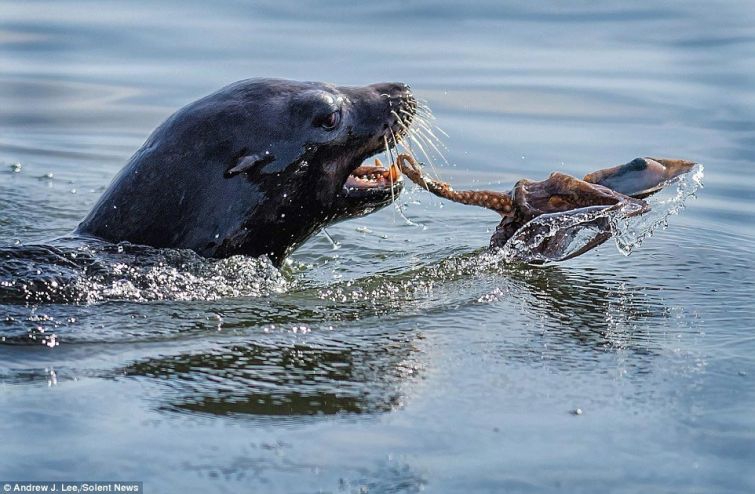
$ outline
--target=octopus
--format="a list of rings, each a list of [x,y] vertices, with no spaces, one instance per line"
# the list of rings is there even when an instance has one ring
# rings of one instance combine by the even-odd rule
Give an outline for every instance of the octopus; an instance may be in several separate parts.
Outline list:
[[[581,179],[559,172],[552,173],[543,181],[519,180],[510,192],[503,192],[484,190],[455,190],[450,184],[426,177],[422,172],[422,166],[410,154],[398,154],[396,165],[404,175],[416,184],[437,196],[458,203],[483,207],[499,213],[502,218],[490,240],[490,248],[501,249],[525,224],[542,215],[555,214],[595,207],[621,209],[627,217],[640,215],[650,210],[650,206],[644,199],[659,191],[674,178],[690,171],[697,164],[691,161],[648,157],[635,159],[628,163],[590,173]],[[608,240],[612,234],[608,218],[604,216],[598,216],[580,227],[591,227],[594,233],[584,245],[564,256],[558,255],[580,230],[572,228],[557,232],[537,246],[544,258],[563,260],[581,255]]]

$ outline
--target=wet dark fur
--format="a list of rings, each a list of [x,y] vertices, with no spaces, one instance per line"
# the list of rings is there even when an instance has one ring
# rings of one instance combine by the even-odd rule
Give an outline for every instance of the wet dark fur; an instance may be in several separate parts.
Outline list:
[[[390,203],[391,191],[353,196],[342,189],[349,173],[368,157],[385,148],[385,137],[403,132],[392,112],[400,108],[413,112],[414,100],[405,84],[388,83],[359,87],[337,87],[329,84],[271,79],[251,79],[234,83],[177,111],[157,128],[126,165],[75,232],[115,242],[125,241],[157,247],[188,248],[205,257],[225,257],[237,254],[255,256],[268,255],[276,264],[313,234],[329,223],[371,212]],[[340,126],[328,131],[320,121],[334,111],[341,111]]]

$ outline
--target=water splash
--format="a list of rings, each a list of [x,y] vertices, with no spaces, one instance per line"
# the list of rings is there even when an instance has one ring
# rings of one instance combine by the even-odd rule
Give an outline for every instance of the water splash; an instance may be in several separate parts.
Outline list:
[[[649,212],[634,218],[630,218],[619,216],[612,217],[612,229],[616,246],[622,254],[628,255],[646,239],[652,236],[659,227],[666,230],[670,216],[679,214],[684,208],[687,199],[695,197],[698,190],[703,187],[704,168],[702,164],[697,164],[688,173],[681,175],[670,181],[661,191],[646,200],[652,208]]]
[[[48,303],[89,304],[111,300],[151,301],[160,300],[213,300],[226,297],[253,297],[284,291],[288,285],[285,277],[268,260],[238,256],[225,259],[206,259],[189,250],[163,249],[127,244],[112,245],[104,242],[73,240],[78,246],[23,245],[0,248],[0,302],[29,304]]]
[[[206,259],[188,250],[158,249],[128,244],[115,244],[79,239],[64,239],[55,245],[23,245],[0,247],[0,303],[23,304],[58,303],[90,304],[111,300],[149,301],[162,300],[213,300],[232,297],[257,297],[288,290],[291,283],[268,260],[238,256],[220,260]],[[476,257],[473,271],[489,268],[502,260],[540,263],[561,261],[582,253],[612,238],[620,252],[627,255],[660,227],[666,228],[670,216],[680,213],[688,197],[693,197],[702,184],[703,166],[697,165],[693,170],[670,181],[663,190],[648,200],[651,210],[639,215],[641,206],[632,203],[584,208],[567,212],[540,216],[519,229],[500,251]],[[443,263],[433,279],[445,279],[468,270],[469,266]],[[416,280],[407,280],[402,286],[393,288],[414,293],[418,286],[431,291],[433,283],[426,286]],[[324,297],[349,298],[342,294],[325,293]],[[413,291],[404,285],[414,285]]]
[[[692,170],[667,182],[661,191],[647,199],[650,209],[643,213],[641,204],[625,203],[609,206],[593,206],[560,213],[542,215],[525,224],[509,239],[500,252],[504,260],[540,263],[563,261],[583,253],[612,238],[621,254],[628,255],[646,239],[652,236],[659,227],[666,228],[670,216],[678,214],[684,207],[687,199],[694,196],[702,186],[703,166],[698,163]]]

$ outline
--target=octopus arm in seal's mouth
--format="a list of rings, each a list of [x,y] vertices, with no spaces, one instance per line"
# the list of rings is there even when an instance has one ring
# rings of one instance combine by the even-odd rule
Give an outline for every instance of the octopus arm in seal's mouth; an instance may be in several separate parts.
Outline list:
[[[387,167],[382,164],[379,159],[375,159],[373,164],[362,164],[353,169],[346,178],[334,202],[334,214],[335,221],[366,215],[393,202],[403,190],[404,182],[400,169],[395,163]]]
[[[367,165],[363,164],[359,166],[349,174],[343,187],[344,192],[366,191],[371,189],[388,190],[396,188],[398,183],[403,179],[399,168],[394,162],[387,169],[379,159],[375,158],[374,165]]]

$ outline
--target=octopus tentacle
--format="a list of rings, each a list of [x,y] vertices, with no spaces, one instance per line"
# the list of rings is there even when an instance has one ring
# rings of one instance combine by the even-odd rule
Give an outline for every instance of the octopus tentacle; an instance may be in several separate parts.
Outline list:
[[[437,196],[462,204],[478,206],[493,210],[504,216],[510,216],[514,214],[514,205],[511,197],[505,193],[493,191],[456,191],[447,183],[427,178],[422,173],[418,162],[410,155],[401,153],[397,156],[396,163],[402,172],[412,181]]]

